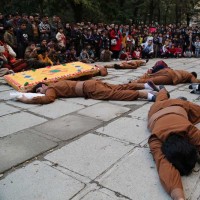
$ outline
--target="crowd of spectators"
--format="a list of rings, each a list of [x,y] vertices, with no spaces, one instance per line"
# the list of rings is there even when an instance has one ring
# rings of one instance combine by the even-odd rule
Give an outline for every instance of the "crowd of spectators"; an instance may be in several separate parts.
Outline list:
[[[131,23],[127,24],[111,24],[86,22],[74,23],[66,23],[58,16],[54,16],[50,19],[45,15],[41,16],[37,13],[29,15],[24,12],[21,16],[17,12],[11,15],[4,15],[0,12],[0,67],[5,67],[16,72],[31,68],[38,68],[50,65],[62,64],[67,62],[80,61],[87,63],[92,63],[98,61],[124,60],[160,57],[164,58],[175,57],[173,58],[186,57],[200,57],[200,31],[199,27],[190,27],[182,25],[176,25],[172,24],[166,25],[146,25],[141,23],[136,25]]]

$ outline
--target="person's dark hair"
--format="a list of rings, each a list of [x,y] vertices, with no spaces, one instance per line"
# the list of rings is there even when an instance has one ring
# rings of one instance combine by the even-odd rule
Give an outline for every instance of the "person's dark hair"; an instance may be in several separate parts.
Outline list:
[[[193,167],[194,168],[197,161],[197,150],[195,146],[189,143],[188,139],[181,135],[177,134],[171,134],[165,141],[162,145],[162,147],[161,148],[163,153],[169,162],[171,162],[174,167],[180,172],[181,176],[184,175],[189,175],[192,171]]]
[[[48,85],[46,84],[41,82],[39,83],[33,87],[31,91],[32,93],[36,93],[37,90],[40,86],[41,88],[43,84]]]
[[[195,72],[191,72],[192,75],[196,78],[197,78],[197,73]]]

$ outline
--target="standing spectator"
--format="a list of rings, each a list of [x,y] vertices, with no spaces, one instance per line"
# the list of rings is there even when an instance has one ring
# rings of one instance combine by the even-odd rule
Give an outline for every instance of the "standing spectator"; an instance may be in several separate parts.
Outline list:
[[[3,34],[4,36],[6,22],[5,21],[4,17],[2,13],[0,13],[0,38],[2,38]]]
[[[26,31],[26,25],[27,25],[26,21],[22,20],[24,21],[19,22],[22,24],[20,24],[20,28],[17,31],[17,54],[18,58],[24,58],[24,56],[25,50],[28,45],[29,40],[28,35]]]
[[[113,60],[117,60],[115,59],[119,60],[119,53],[121,49],[122,41],[122,35],[120,31],[119,32],[119,28],[118,25],[114,25],[114,27],[111,31],[110,33],[111,45],[111,50],[113,53]]]
[[[52,19],[52,21],[50,25],[51,27],[51,38],[55,38],[57,33],[58,33],[59,29],[58,31],[58,18],[55,14]]]
[[[195,57],[197,57],[198,58],[200,54],[200,40],[197,36],[195,43],[194,41],[195,53]]]
[[[58,42],[58,46],[61,48],[66,48],[66,39],[63,28],[61,27],[58,28],[58,33],[56,34],[56,38]]]
[[[7,23],[13,27],[14,31],[15,35],[16,34],[18,27],[19,29],[19,24],[20,16],[18,12],[15,12],[12,16],[12,17]]]
[[[31,18],[30,20],[31,26],[32,24],[33,36],[33,40],[35,43],[39,43],[39,37],[40,39],[39,34],[39,26],[40,22],[39,19],[39,15],[38,14],[34,14],[33,17],[33,21]]]
[[[48,21],[49,20],[48,16],[44,15],[42,18],[42,21],[39,25],[40,39],[40,40],[44,39],[48,40],[50,39],[51,29],[50,25]]]

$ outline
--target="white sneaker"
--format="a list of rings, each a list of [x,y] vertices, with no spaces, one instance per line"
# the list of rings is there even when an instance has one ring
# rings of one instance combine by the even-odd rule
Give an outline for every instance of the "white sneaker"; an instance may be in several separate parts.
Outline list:
[[[119,57],[117,60],[118,61],[120,61]]]
[[[116,61],[116,59],[113,59],[113,61]]]

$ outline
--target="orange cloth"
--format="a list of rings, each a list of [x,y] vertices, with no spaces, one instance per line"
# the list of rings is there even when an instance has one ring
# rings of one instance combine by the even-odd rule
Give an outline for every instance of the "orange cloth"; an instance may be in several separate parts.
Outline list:
[[[85,80],[83,87],[84,97],[89,98],[101,100],[118,100],[127,101],[136,100],[139,96],[139,92],[135,90],[138,90],[142,89],[144,88],[140,84],[132,83],[119,85],[115,85],[106,83],[101,82],[103,81],[91,80],[87,80],[86,82]],[[78,97],[78,96],[75,91],[75,88],[78,81],[74,81],[64,80],[53,84],[50,84],[46,92],[45,96],[41,97],[36,97],[29,101],[29,103],[38,104],[47,104],[53,102],[56,98],[63,97]]]
[[[175,85],[181,83],[200,83],[200,80],[195,78],[191,73],[183,70],[174,70],[170,68],[166,68],[164,69],[158,71],[158,72],[150,74],[148,73],[146,73],[137,80],[136,82],[141,83],[145,83],[149,80],[151,80],[156,84],[173,85]]]
[[[184,115],[179,115],[175,113],[169,113],[165,115],[159,117],[155,122],[151,130],[152,134],[148,141],[153,156],[155,160],[160,180],[163,186],[166,190],[173,198],[178,196],[180,197],[184,197],[183,188],[179,171],[173,167],[173,166],[165,157],[161,150],[162,144],[171,133],[179,134],[184,131],[189,139],[190,143],[195,144],[200,151],[200,130],[193,125],[200,122],[200,106],[190,102],[177,99],[168,99],[167,95],[165,91],[161,90],[157,96],[156,101],[151,107],[148,116],[149,120],[153,114],[162,109],[172,106],[179,106],[187,111],[188,119],[183,116]]]

